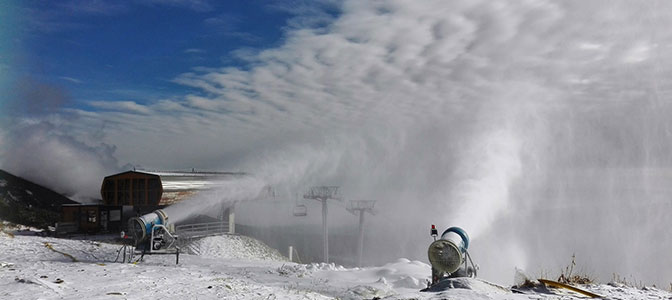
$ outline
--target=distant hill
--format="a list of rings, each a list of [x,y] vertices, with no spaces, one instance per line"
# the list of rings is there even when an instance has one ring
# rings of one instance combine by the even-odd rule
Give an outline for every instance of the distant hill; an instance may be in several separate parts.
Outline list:
[[[0,218],[14,223],[45,228],[54,224],[59,219],[60,205],[65,204],[75,204],[78,203],[52,190],[19,177],[13,175],[3,170],[0,170]]]

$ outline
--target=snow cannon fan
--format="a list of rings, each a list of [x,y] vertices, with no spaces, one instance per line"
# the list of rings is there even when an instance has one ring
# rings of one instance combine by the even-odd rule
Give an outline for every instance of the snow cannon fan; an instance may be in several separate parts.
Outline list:
[[[179,248],[177,245],[177,236],[169,225],[167,215],[163,210],[159,209],[151,213],[129,219],[128,228],[131,232],[136,250],[142,253],[140,260],[147,254],[176,254],[176,263],[179,263]]]
[[[435,226],[432,224],[431,234],[435,240],[430,245],[428,251],[429,260],[432,267],[432,282],[430,286],[437,284],[443,279],[447,278],[462,277],[476,277],[476,268],[467,250],[469,245],[469,238],[466,232],[462,229],[458,227],[451,227],[444,231],[440,238],[436,240],[437,232]],[[471,265],[467,266],[467,258]]]
[[[154,225],[166,225],[168,221],[168,217],[163,210],[159,209],[151,213],[144,215],[140,217],[136,217],[129,219],[129,225],[128,227],[134,239],[136,247],[150,236]]]

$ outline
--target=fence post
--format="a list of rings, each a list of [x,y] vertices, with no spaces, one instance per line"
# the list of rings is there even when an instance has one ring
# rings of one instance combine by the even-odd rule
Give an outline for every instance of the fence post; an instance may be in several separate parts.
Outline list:
[[[229,224],[229,233],[231,234],[235,234],[235,204],[232,204],[229,208],[229,216],[228,220]]]

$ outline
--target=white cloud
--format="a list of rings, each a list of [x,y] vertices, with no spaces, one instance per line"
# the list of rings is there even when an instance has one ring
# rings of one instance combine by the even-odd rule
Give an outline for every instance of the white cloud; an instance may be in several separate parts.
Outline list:
[[[132,113],[145,114],[149,114],[152,112],[148,107],[144,106],[132,101],[89,101],[88,103],[90,106],[111,111],[122,111]]]
[[[651,50],[651,46],[641,43],[640,44],[630,48],[626,52],[624,56],[624,62],[629,63],[639,63],[649,59],[650,54]]]
[[[200,97],[192,95],[188,95],[190,96],[187,96],[187,103],[191,106],[201,110],[205,110],[218,111],[221,106],[221,101],[213,100],[212,100],[208,98]]]
[[[205,50],[196,48],[188,48],[183,51],[184,53],[193,54],[201,54],[205,53]]]
[[[82,83],[82,81],[78,79],[70,77],[64,76],[62,76],[58,78],[74,83],[78,84]]]
[[[104,143],[89,145],[76,138],[64,131],[65,127],[54,124],[50,122],[42,121],[37,123],[31,122],[25,122],[21,124],[13,124],[0,142],[3,146],[0,152],[0,158],[5,158],[2,168],[16,175],[41,184],[76,200],[87,202],[91,200],[100,198],[99,187],[102,178],[112,172],[118,171],[117,161],[114,156],[115,147]]]

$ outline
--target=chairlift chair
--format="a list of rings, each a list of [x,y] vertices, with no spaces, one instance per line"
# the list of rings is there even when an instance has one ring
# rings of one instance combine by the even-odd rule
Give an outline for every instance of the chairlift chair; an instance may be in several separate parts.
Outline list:
[[[306,205],[302,204],[298,204],[294,207],[293,211],[293,215],[298,217],[301,216],[307,216],[307,209]]]

